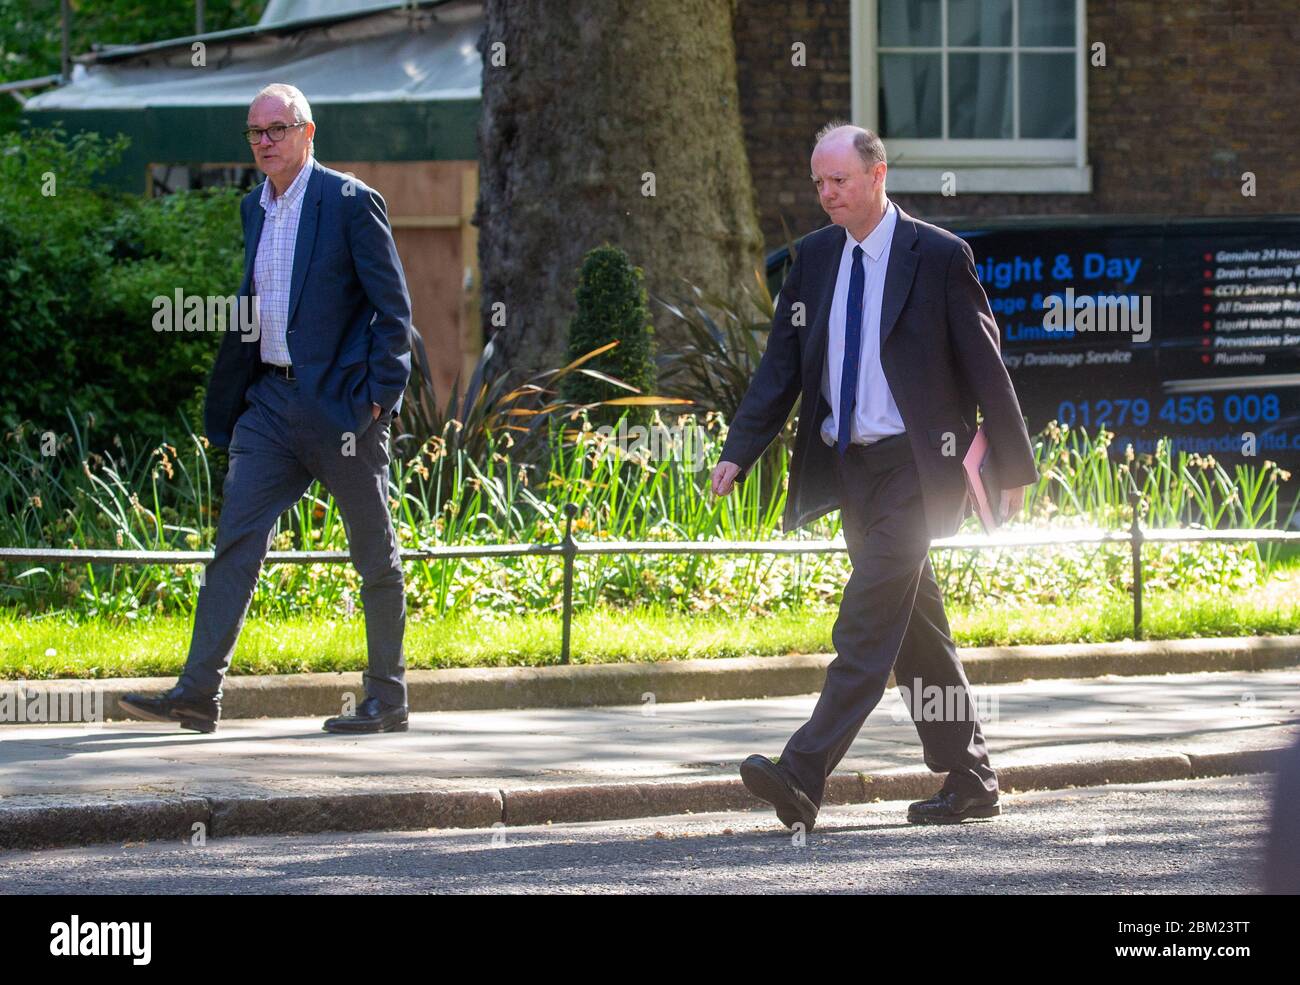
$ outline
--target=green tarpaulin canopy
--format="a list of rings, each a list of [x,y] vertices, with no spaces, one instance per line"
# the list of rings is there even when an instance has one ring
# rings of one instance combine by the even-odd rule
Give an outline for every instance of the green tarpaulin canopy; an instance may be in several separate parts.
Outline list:
[[[71,83],[30,98],[24,113],[35,126],[61,122],[67,129],[125,133],[133,139],[128,156],[113,179],[125,187],[142,190],[146,166],[152,162],[247,161],[249,152],[239,136],[250,99],[267,82],[288,82],[301,88],[311,103],[318,128],[317,156],[357,160],[437,160],[474,159],[481,73],[478,45],[483,23],[481,4],[450,0],[408,6],[352,0],[271,0],[261,21],[253,27],[101,51],[79,58]]]

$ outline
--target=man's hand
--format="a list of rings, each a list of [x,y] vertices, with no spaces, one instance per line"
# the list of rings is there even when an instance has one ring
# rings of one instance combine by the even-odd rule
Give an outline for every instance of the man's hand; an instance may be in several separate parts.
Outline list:
[[[372,416],[372,420],[377,420],[381,413],[383,409],[377,403],[372,403],[372,407],[373,411]]]
[[[1000,511],[1001,522],[1007,522],[1023,509],[1026,486],[1024,486],[1001,490]]]
[[[726,496],[731,492],[736,478],[741,471],[738,465],[731,462],[723,461],[714,469],[711,479],[713,493],[717,496]]]

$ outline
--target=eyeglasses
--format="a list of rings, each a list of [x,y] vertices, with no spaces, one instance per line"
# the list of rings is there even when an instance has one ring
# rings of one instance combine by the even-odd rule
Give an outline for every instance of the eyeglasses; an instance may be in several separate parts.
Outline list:
[[[263,133],[267,134],[273,142],[279,142],[283,140],[289,130],[307,125],[305,120],[291,125],[276,124],[266,128],[249,128],[241,131],[251,146],[259,144]]]

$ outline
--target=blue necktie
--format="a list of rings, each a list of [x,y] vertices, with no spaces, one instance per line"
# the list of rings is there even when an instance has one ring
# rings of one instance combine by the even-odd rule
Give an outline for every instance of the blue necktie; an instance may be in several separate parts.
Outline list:
[[[862,333],[862,315],[865,286],[865,272],[862,263],[863,251],[861,246],[854,246],[846,317],[843,362],[839,395],[837,452],[842,456],[850,443],[853,412],[855,406],[858,381]]]

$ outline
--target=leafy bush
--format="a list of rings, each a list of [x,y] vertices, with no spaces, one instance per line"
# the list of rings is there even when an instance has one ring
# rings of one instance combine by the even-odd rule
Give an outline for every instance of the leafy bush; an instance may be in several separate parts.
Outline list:
[[[561,391],[567,399],[575,403],[592,405],[632,393],[649,394],[654,385],[653,334],[642,270],[632,265],[624,250],[604,244],[588,252],[582,265],[575,294],[578,308],[569,330],[569,360],[573,361],[612,342],[617,344],[592,360],[582,371],[565,379]],[[592,408],[592,420],[611,424],[620,412],[604,408]],[[648,411],[635,409],[628,413],[633,420],[645,420]]]
[[[118,160],[125,141],[108,142],[95,135],[81,135],[65,141],[59,131],[38,131],[25,138],[10,134],[0,145],[0,329],[3,333],[5,357],[0,363],[0,414],[10,426],[23,416],[40,420],[59,418],[66,403],[107,406],[109,391],[95,365],[100,347],[87,344],[88,323],[98,317],[93,291],[112,259],[103,247],[102,231],[116,208],[108,197],[90,188],[94,175]]]
[[[58,431],[69,407],[75,418],[93,412],[103,430],[149,440],[185,429],[177,424],[178,411],[188,426],[197,426],[207,372],[220,340],[212,333],[157,333],[152,326],[154,298],[173,294],[229,296],[237,290],[243,261],[236,189],[186,192],[151,201],[94,187],[95,176],[118,161],[127,141],[52,129],[0,137],[0,324],[7,358],[0,361],[0,422],[11,428],[24,419]]]

